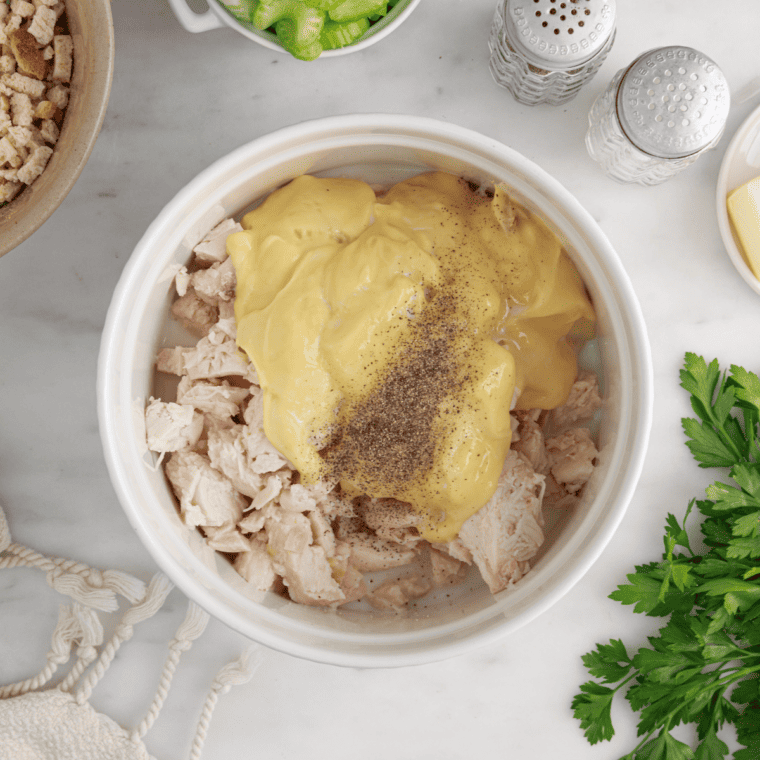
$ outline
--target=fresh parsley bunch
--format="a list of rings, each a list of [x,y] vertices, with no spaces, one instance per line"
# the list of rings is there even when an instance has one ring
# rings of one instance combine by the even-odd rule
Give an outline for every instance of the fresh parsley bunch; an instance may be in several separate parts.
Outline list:
[[[571,705],[591,745],[614,736],[610,709],[615,693],[627,688],[626,697],[634,711],[641,712],[637,730],[642,741],[621,760],[723,760],[730,751],[717,733],[726,722],[734,724],[741,748],[733,755],[734,760],[760,760],[760,447],[758,425],[760,418],[760,377],[735,365],[722,375],[716,359],[708,365],[702,357],[687,352],[680,385],[691,394],[691,406],[699,419],[683,418],[688,447],[701,467],[727,468],[732,483],[716,482],[706,489],[707,500],[691,500],[681,523],[673,514],[667,514],[662,561],[639,566],[609,598],[635,607],[633,611],[668,618],[658,634],[631,657],[621,640],[612,640],[582,657],[585,666],[596,680],[583,684]],[[703,552],[692,551],[685,524],[695,508],[702,516]],[[695,723],[698,743],[695,751],[671,735],[671,729],[680,724]]]

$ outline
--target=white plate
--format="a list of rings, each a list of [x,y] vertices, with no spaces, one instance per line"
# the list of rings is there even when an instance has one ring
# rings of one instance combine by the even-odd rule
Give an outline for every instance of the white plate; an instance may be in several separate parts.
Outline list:
[[[716,196],[717,215],[720,232],[729,255],[735,267],[741,276],[756,293],[760,294],[760,283],[749,267],[741,251],[738,240],[729,219],[726,204],[727,194],[760,174],[760,107],[757,107],[743,123],[730,142],[723,159],[718,177]]]

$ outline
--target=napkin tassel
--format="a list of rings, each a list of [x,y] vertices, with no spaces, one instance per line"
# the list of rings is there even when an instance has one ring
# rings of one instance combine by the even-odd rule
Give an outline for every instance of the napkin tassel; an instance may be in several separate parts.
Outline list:
[[[242,684],[249,681],[261,663],[262,657],[261,649],[255,645],[251,645],[234,661],[229,663],[220,670],[213,682],[209,693],[204,704],[191,749],[189,760],[199,760],[206,737],[212,714],[217,703],[219,696],[228,692],[232,686]]]
[[[209,615],[193,602],[190,602],[185,619],[178,629],[174,639],[169,644],[169,654],[164,665],[154,699],[145,717],[131,735],[133,741],[145,735],[156,720],[166,698],[175,672],[182,653],[191,648],[192,642],[204,632],[209,620]]]

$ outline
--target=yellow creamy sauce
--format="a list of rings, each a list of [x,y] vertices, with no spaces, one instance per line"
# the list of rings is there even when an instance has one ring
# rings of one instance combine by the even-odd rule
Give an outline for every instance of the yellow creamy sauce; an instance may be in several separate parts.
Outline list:
[[[269,439],[297,468],[305,482],[337,477],[346,494],[394,498],[412,504],[423,518],[419,531],[430,541],[447,541],[493,495],[511,439],[509,408],[552,408],[564,402],[578,371],[569,333],[591,330],[595,316],[579,275],[556,237],[540,219],[511,201],[501,187],[490,194],[477,193],[462,179],[442,172],[421,175],[400,183],[379,198],[366,182],[301,176],[275,192],[241,220],[245,231],[232,234],[226,243],[237,272],[236,317],[239,343],[256,367],[264,394],[264,428]]]

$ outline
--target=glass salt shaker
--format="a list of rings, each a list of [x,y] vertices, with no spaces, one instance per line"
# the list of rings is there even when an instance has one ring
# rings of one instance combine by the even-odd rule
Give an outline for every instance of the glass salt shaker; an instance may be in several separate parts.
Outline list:
[[[529,105],[544,103],[559,105],[574,98],[582,86],[594,76],[606,57],[614,41],[616,16],[616,0],[499,0],[495,13],[489,38],[490,60],[489,67],[494,80],[509,91],[519,102]]]
[[[689,47],[671,46],[654,49],[641,55],[627,68],[619,71],[591,108],[586,143],[590,156],[599,163],[608,175],[621,182],[655,185],[667,180],[698,159],[700,155],[715,146],[723,133],[730,104],[729,88],[722,72],[710,58]]]

